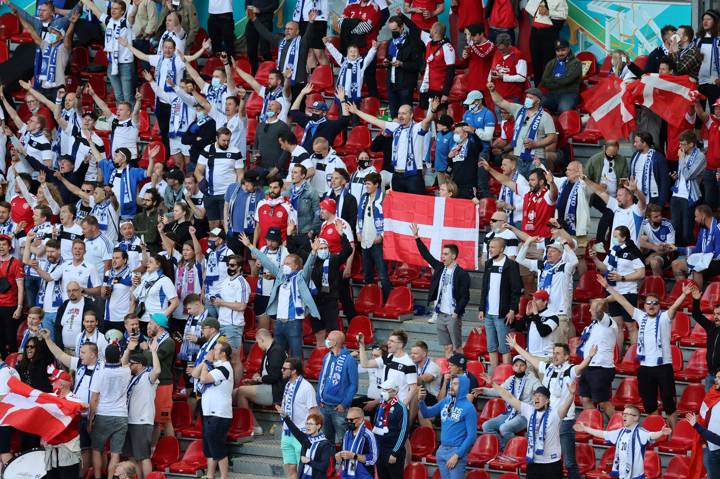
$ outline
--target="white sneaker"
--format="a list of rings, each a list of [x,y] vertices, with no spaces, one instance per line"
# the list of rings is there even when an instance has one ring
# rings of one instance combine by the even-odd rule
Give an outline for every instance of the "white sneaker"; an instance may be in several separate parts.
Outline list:
[[[255,425],[253,428],[253,434],[254,436],[258,436],[263,435],[264,432],[262,427],[259,425]]]
[[[433,324],[437,323],[436,322],[437,317],[437,313],[433,313],[429,319],[428,318],[428,323]]]

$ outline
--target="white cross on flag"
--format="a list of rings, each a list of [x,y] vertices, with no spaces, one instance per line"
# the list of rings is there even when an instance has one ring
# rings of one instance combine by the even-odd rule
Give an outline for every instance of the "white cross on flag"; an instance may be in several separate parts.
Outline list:
[[[37,390],[23,383],[15,377],[11,377],[8,381],[9,392],[0,401],[0,425],[13,427],[24,432],[38,435],[47,442],[54,443],[54,439],[63,434],[83,408],[82,403],[66,400],[54,395]],[[72,431],[76,436],[78,431]]]
[[[459,249],[458,263],[465,269],[478,270],[478,245],[479,215],[477,206],[470,200],[453,199],[394,192],[389,192],[383,201],[384,221],[383,254],[385,259],[404,262],[409,264],[426,266],[427,262],[420,255],[410,228],[411,223],[417,224],[420,236],[433,256],[440,260],[443,245],[451,243],[457,245]]]
[[[626,95],[626,84],[614,75],[603,80],[594,87],[582,93],[583,106],[590,114],[605,139],[618,140],[622,138],[628,138],[630,134],[635,128],[635,106],[631,98]]]
[[[686,75],[670,75],[648,74],[639,79],[634,81],[629,85],[627,90],[635,102],[651,110],[663,119],[672,125],[680,125],[689,107],[695,104],[698,93],[696,83]]]

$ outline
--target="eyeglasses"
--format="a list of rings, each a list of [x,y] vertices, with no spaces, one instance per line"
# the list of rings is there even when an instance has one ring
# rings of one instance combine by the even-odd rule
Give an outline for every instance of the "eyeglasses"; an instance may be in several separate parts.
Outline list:
[[[312,427],[317,425],[315,423],[307,422],[306,421],[306,426],[309,426]]]
[[[657,300],[652,300],[650,301],[646,301],[645,304],[648,305],[658,305],[659,303],[659,301]]]
[[[347,417],[347,420],[350,421],[356,421],[363,418],[358,417]]]
[[[33,345],[28,345],[24,348],[27,350],[32,350],[30,349],[34,350],[35,348],[35,346]]]
[[[91,190],[86,190],[85,189],[81,190],[82,192],[91,194],[91,192],[92,194],[94,190],[90,189]]]

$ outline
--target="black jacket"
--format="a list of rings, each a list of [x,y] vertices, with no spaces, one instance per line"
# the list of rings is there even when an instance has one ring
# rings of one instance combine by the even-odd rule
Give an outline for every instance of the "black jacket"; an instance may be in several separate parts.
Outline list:
[[[455,313],[461,318],[469,301],[470,278],[468,273],[463,268],[456,264],[453,276],[453,294],[455,302]],[[416,238],[416,245],[421,255],[428,263],[433,270],[431,284],[428,296],[428,303],[437,299],[442,276],[444,268],[444,264],[432,256],[427,248],[420,238]]]
[[[518,264],[506,256],[504,266],[501,271],[500,293],[498,315],[503,318],[511,309],[518,314],[519,302],[523,289]],[[479,310],[485,312],[487,305],[487,298],[489,290],[490,278],[494,260],[488,259],[486,262],[483,277],[483,281],[482,292]]]
[[[34,170],[46,172],[47,181],[55,184],[58,188],[60,194],[65,204],[75,204],[79,198],[69,190],[59,179],[54,177],[55,170],[49,168],[44,164],[36,159],[26,155],[26,159],[33,168]],[[83,161],[78,169],[64,175],[68,181],[79,188],[84,180],[89,166],[89,162]]]
[[[323,261],[318,258],[315,262],[311,274],[311,278],[318,292],[315,297],[322,300],[331,299],[337,300],[341,275],[341,268],[353,252],[353,250],[345,234],[341,235],[342,249],[340,253],[336,254],[331,254],[329,258],[328,275],[328,282],[329,286],[326,292],[322,291],[322,277]]]
[[[307,58],[309,50],[309,45],[308,36],[303,35],[300,40],[300,44],[297,59],[298,70],[295,76],[295,81],[298,83],[306,83],[308,74],[307,70],[304,66],[307,62]],[[279,46],[284,37],[276,35],[269,31],[261,21],[253,21],[252,24],[260,37],[272,45]],[[283,52],[278,51],[278,63]],[[284,64],[284,60],[283,62],[279,64]],[[275,2],[277,5],[277,0]]]
[[[54,326],[55,332],[56,344],[61,348],[74,348],[76,344],[64,345],[62,337],[62,323],[61,325],[62,318],[70,302],[70,299],[64,301],[58,309]],[[84,295],[84,305],[81,317],[79,319],[81,322],[86,312],[93,311],[97,314],[99,319],[103,317],[102,311],[98,311],[97,302],[92,298]]]
[[[420,36],[421,31],[406,15],[400,15],[404,23],[409,30],[406,40],[403,43],[398,49],[396,58],[403,64],[395,69],[395,82],[391,83],[390,64],[386,68],[388,71],[387,76],[388,86],[391,90],[414,89],[417,84],[419,74],[425,63],[425,47]]]
[[[453,158],[448,158],[448,165],[451,170],[451,178],[458,186],[469,187],[477,187],[478,165],[479,157],[482,150],[482,145],[479,139],[474,135],[468,135],[468,145],[466,155],[464,160],[455,162]]]
[[[659,70],[660,60],[668,55],[665,54],[661,46],[659,46],[648,54],[648,55],[644,71],[644,73],[658,73]]]
[[[205,147],[216,141],[216,123],[212,118],[208,118],[200,127],[195,120],[183,134],[180,142],[185,145],[190,145],[190,155],[191,161],[197,162],[199,156]]]
[[[337,135],[347,128],[350,120],[350,116],[341,116],[336,120],[328,120],[318,125],[314,135],[309,132],[301,146],[311,153],[313,152],[312,146],[315,139],[321,137],[326,139],[331,147]],[[290,110],[289,115],[292,120],[304,128],[312,118],[301,110]]]
[[[702,312],[700,304],[700,299],[694,299],[693,303],[692,316],[697,323],[706,330],[707,336],[706,357],[709,375],[714,375],[720,368],[720,350],[718,350],[718,339],[720,339],[720,328],[715,325],[714,321],[708,320]]]
[[[394,172],[394,168],[392,164],[392,143],[393,137],[383,135],[381,131],[373,138],[370,149],[373,152],[383,152],[383,165],[382,170],[390,172]]]
[[[342,208],[339,215],[342,219],[348,222],[353,232],[355,232],[356,228],[358,209],[357,199],[348,191],[344,198]],[[337,202],[338,198],[334,190],[331,189],[325,196],[327,198],[331,198]]]
[[[278,8],[279,4],[279,0],[250,0],[246,2],[246,6],[251,6],[255,7],[259,9],[259,15],[269,14],[273,14]]]
[[[335,445],[326,439],[319,442],[318,446],[313,458],[308,464],[312,469],[312,479],[326,479],[327,473],[331,457],[335,454]],[[311,447],[311,442],[308,438],[308,435],[300,430],[287,415],[283,419],[292,434],[298,441],[301,445],[301,456],[305,456],[307,451]],[[304,464],[299,464],[301,473]]]
[[[282,378],[282,368],[287,356],[285,351],[277,341],[273,341],[268,350],[264,352],[261,364],[262,366],[267,361],[266,367],[267,373],[261,377],[261,383],[271,385],[272,389],[273,403],[280,404],[282,400],[285,383]]]

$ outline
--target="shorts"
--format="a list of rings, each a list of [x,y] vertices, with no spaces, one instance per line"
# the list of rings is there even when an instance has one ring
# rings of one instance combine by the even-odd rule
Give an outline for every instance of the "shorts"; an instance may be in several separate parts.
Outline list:
[[[91,449],[91,441],[90,434],[87,430],[87,416],[81,416],[79,423],[79,437],[81,450]]]
[[[593,367],[589,367],[585,369],[580,377],[579,388],[579,396],[590,398],[595,403],[600,403],[610,401],[612,394],[612,382],[615,376],[615,368]]]
[[[282,433],[280,445],[283,459],[283,464],[289,464],[296,465],[300,463],[301,452],[302,446],[296,438],[290,434]]]
[[[254,403],[261,406],[269,406],[273,405],[272,386],[267,384],[260,384],[255,386],[255,398]]]
[[[452,345],[455,349],[462,347],[462,331],[461,318],[452,319],[452,316],[444,313],[437,313],[436,327],[438,335],[439,344],[442,346]]]
[[[207,217],[208,221],[218,221],[223,219],[224,207],[224,195],[205,195],[203,199]]]
[[[707,279],[714,276],[720,275],[720,260],[712,260],[708,266],[707,270],[702,271],[703,278]]]
[[[238,325],[221,325],[220,332],[222,336],[224,336],[227,343],[230,344],[233,349],[238,349],[241,347],[242,343],[244,326]]]
[[[11,452],[11,440],[13,428],[9,426],[0,427],[0,454],[8,453]]]
[[[488,352],[505,354],[510,352],[509,346],[507,345],[506,338],[510,330],[508,326],[505,322],[505,318],[497,315],[485,315],[485,326],[487,338],[487,348]]]
[[[316,49],[324,49],[325,45],[322,40],[327,34],[327,21],[318,21],[312,22],[300,21],[300,28],[301,36],[307,38],[309,48]]]
[[[253,305],[254,311],[257,316],[265,315],[265,312],[267,308],[269,300],[269,296],[261,295],[256,294]]]
[[[324,298],[314,300],[320,314],[320,318],[311,317],[311,328],[313,333],[323,330],[327,332],[337,330],[338,321],[337,320],[339,314],[338,307],[338,302],[337,298]]]
[[[646,414],[651,414],[657,410],[657,404],[658,390],[659,388],[663,411],[668,416],[675,412],[676,408],[675,397],[675,384],[672,364],[664,364],[657,366],[640,366],[637,371],[638,385],[639,392]]]
[[[109,416],[105,416],[95,415],[94,422],[90,434],[92,449],[98,451],[104,451],[106,442],[110,441],[110,452],[114,454],[122,454],[128,427],[127,421],[127,417]]]
[[[232,419],[214,416],[203,416],[203,452],[206,457],[218,461],[228,457],[228,449],[226,443],[226,439]]]
[[[631,315],[617,302],[614,301],[609,303],[608,308],[608,315],[612,317],[617,317],[622,316],[623,322],[635,322]],[[637,303],[638,297],[636,293],[629,293],[621,295],[629,302],[635,307],[637,307],[638,301]]]
[[[190,156],[190,145],[186,145],[181,142],[181,138],[176,137],[174,138],[170,138],[169,143],[170,151],[170,155],[182,154],[184,156]]]
[[[172,404],[173,387],[172,383],[167,385],[160,385],[157,387],[155,399],[155,415],[154,422],[157,424],[164,424],[170,422],[171,418]]]
[[[152,435],[154,427],[152,424],[129,424],[128,427],[123,450],[123,454],[127,456],[132,457],[136,460],[140,461],[151,457],[152,439]]]

